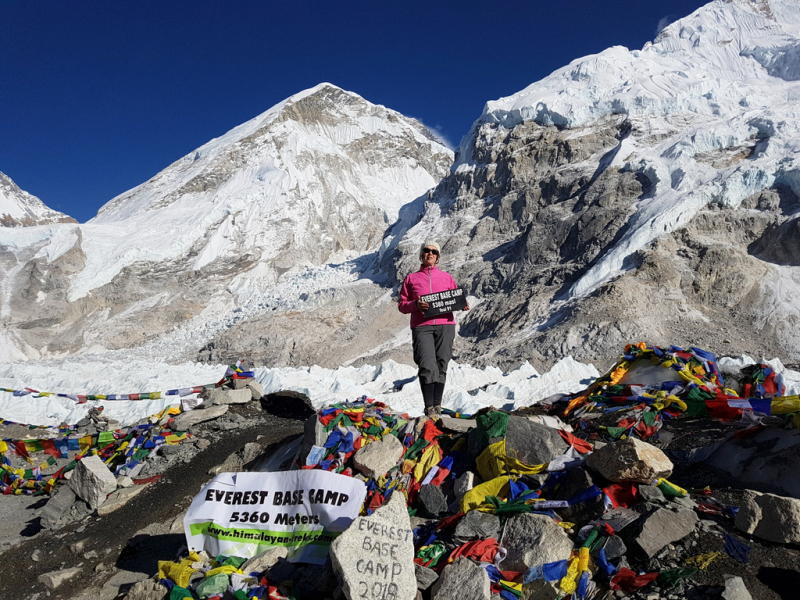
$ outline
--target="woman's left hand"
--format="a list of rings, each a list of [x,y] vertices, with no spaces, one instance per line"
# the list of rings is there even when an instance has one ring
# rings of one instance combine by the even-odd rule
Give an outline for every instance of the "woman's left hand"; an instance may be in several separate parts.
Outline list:
[[[461,310],[466,311],[470,310],[470,306],[468,302],[465,307]]]

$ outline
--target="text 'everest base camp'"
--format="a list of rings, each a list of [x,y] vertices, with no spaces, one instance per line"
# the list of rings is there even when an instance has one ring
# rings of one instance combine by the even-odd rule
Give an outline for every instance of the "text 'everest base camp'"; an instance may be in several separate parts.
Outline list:
[[[512,96],[488,102],[454,154],[419,122],[328,83],[298,93],[175,162],[143,184],[113,199],[84,225],[50,208],[0,173],[0,409],[2,598],[44,599],[395,600],[775,599],[800,597],[800,132],[800,8],[794,0],[717,0],[669,25],[639,51],[616,46],[571,63]]]

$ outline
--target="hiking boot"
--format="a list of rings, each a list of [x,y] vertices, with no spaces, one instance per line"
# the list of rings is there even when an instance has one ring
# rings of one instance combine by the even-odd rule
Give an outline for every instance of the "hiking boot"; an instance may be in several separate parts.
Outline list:
[[[429,418],[435,419],[436,418],[435,407],[430,406],[432,407],[425,407],[424,411],[424,415]]]

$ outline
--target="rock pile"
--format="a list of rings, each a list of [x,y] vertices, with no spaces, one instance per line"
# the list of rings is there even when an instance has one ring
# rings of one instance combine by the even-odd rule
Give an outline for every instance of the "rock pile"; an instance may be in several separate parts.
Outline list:
[[[364,400],[329,407],[308,419],[303,447],[294,466],[323,468],[363,479],[369,488],[362,515],[332,546],[330,564],[325,567],[294,565],[270,554],[265,562],[227,573],[228,584],[255,598],[262,590],[273,598],[364,597],[447,599],[461,597],[489,600],[497,594],[504,598],[589,598],[603,589],[615,591],[619,597],[683,599],[693,576],[708,558],[692,554],[701,522],[694,510],[697,506],[686,491],[666,480],[674,466],[661,450],[636,438],[597,444],[597,450],[566,431],[553,429],[526,417],[488,409],[471,419],[448,416],[438,422],[396,414],[380,403]],[[204,598],[209,573],[187,582],[187,592]],[[359,526],[359,520],[375,521],[392,535],[378,539],[365,534],[373,528]],[[306,583],[322,573],[326,582],[311,590]],[[222,589],[222,575],[213,562],[207,564]],[[721,552],[727,540],[719,539]],[[542,461],[534,465],[522,459]]]
[[[796,545],[800,500],[747,490],[733,500],[685,477],[687,458],[707,454],[702,448],[678,450],[673,427],[693,411],[717,409],[724,403],[726,414],[743,414],[722,384],[713,359],[693,350],[665,353],[636,347],[615,370],[583,393],[512,413],[487,408],[470,417],[450,412],[440,420],[413,418],[367,398],[328,406],[308,418],[294,459],[277,461],[290,469],[322,469],[361,479],[368,489],[360,517],[332,544],[330,560],[323,566],[292,563],[285,548],[275,548],[253,559],[191,553],[180,560],[160,562],[158,578],[173,598],[287,598],[321,600],[367,598],[442,600],[459,597],[483,600],[616,598],[709,600],[721,597],[747,597],[743,580],[727,575],[737,560],[744,569],[756,540]],[[186,413],[171,421],[170,427],[229,427],[232,410],[226,402]],[[668,376],[657,383],[641,384],[623,380],[641,355],[662,371],[668,358]],[[249,444],[212,471],[242,470],[258,456],[257,444]],[[128,597],[134,600],[157,599],[151,581],[135,584]],[[794,418],[769,421],[780,428],[793,426]],[[246,383],[228,385],[229,391],[249,389]],[[745,439],[749,430],[740,426],[735,439]],[[728,571],[709,575],[723,561]],[[53,506],[70,503],[56,495]],[[743,427],[754,422],[752,415],[746,415]],[[72,485],[59,492],[74,494]],[[220,396],[209,393],[206,402]]]

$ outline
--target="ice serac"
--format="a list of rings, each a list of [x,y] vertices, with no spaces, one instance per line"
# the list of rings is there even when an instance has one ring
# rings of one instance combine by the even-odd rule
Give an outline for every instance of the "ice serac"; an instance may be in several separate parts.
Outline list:
[[[397,219],[399,209],[435,186],[452,164],[453,154],[420,123],[330,84],[322,84],[293,96],[180,159],[141,185],[109,201],[88,224],[53,229],[38,236],[12,231],[0,234],[4,297],[2,308],[10,347],[15,348],[14,358],[62,355],[79,351],[99,351],[137,346],[197,317],[193,354],[220,330],[225,330],[244,317],[272,312],[271,293],[281,276],[377,251],[387,224]],[[355,294],[361,298],[385,293],[377,289]],[[301,294],[295,286],[287,292],[297,302]],[[309,322],[327,321],[329,315],[308,318]]]
[[[466,319],[461,333],[476,343],[467,355],[514,363],[523,358],[543,367],[568,354],[582,361],[590,356],[613,360],[612,348],[643,339],[657,343],[701,343],[731,351],[796,357],[800,351],[800,265],[794,240],[800,217],[800,110],[800,10],[794,0],[717,0],[668,26],[641,49],[613,48],[576,60],[514,95],[489,102],[458,149],[456,163],[416,219],[408,219],[388,232],[385,266],[393,264],[399,279],[412,265],[416,245],[430,236],[443,242],[443,263],[481,301]],[[716,333],[725,322],[726,336]]]
[[[48,207],[37,197],[19,188],[11,178],[0,171],[0,227],[24,227],[54,223],[76,223],[75,219],[63,213],[54,210]]]

